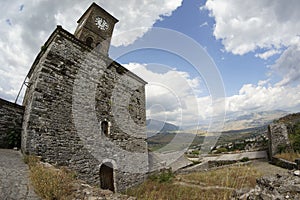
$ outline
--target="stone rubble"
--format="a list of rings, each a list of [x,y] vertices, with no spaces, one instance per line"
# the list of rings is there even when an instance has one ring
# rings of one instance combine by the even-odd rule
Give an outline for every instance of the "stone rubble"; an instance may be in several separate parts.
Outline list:
[[[294,175],[296,171],[295,172],[291,172],[286,174],[277,174],[276,176],[264,177],[261,178],[257,180],[257,184],[255,188],[247,192],[244,191],[246,190],[240,190],[236,191],[233,195],[232,200],[285,200],[290,199],[288,200],[293,200],[300,199],[300,180],[299,176]]]
[[[136,198],[121,194],[117,193],[113,193],[112,191],[108,190],[101,190],[103,189],[93,187],[81,181],[79,181],[73,184],[73,191],[71,199],[78,200],[136,200]]]

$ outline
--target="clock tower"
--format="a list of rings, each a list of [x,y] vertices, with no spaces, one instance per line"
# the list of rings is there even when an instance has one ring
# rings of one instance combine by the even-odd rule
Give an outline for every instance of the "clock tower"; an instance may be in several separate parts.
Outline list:
[[[66,166],[75,171],[81,179],[92,185],[98,185],[103,189],[108,189],[116,192],[123,191],[144,181],[148,175],[149,170],[148,149],[146,130],[145,88],[146,82],[116,61],[107,57],[114,26],[119,21],[97,5],[93,3],[78,21],[78,27],[73,35],[59,25],[44,44],[32,65],[26,78],[27,86],[23,101],[22,144],[22,153],[39,156],[48,162],[60,166]],[[150,161],[156,167],[161,165],[155,161]]]
[[[81,17],[78,21],[77,20],[78,25],[74,34],[76,38],[80,40],[87,45],[92,48],[98,51],[107,56],[108,54],[111,39],[114,27],[118,20],[102,8],[97,5],[98,4],[93,3]]]

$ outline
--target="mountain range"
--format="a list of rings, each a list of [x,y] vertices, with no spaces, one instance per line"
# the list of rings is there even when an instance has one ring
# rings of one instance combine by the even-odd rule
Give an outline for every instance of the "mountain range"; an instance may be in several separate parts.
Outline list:
[[[224,126],[223,131],[236,130],[248,129],[252,128],[261,127],[266,125],[272,122],[273,120],[278,119],[290,113],[282,110],[274,110],[272,111],[266,111],[247,113],[240,112],[236,112],[226,116],[226,118],[224,122]],[[162,133],[178,131],[179,129],[189,133],[196,133],[197,131],[196,126],[183,127],[179,127],[175,125],[170,123],[152,119],[148,119],[146,122],[147,126],[147,130],[148,136],[150,136],[159,132]],[[206,121],[205,123],[198,125],[198,129],[203,131],[207,130],[208,122]]]
[[[288,112],[281,110],[272,110],[274,111],[269,111],[255,112],[246,114],[236,113],[232,115],[226,117],[226,119],[224,125],[224,131],[233,130],[238,130],[252,128],[264,126],[272,122],[273,120],[278,119],[288,114]]]
[[[157,120],[152,119],[148,119],[146,120],[147,132],[147,136],[150,137],[153,135],[155,135],[157,133],[164,133],[171,132],[179,130],[179,127],[173,124]]]

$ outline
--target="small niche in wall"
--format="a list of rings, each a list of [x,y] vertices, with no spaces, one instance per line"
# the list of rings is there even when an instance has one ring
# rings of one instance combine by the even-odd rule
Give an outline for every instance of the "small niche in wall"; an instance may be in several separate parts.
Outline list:
[[[101,124],[101,133],[106,136],[108,137],[109,135],[109,123],[106,121],[102,121]]]
[[[87,37],[86,40],[86,44],[90,47],[92,47],[93,41],[94,40],[90,37]]]

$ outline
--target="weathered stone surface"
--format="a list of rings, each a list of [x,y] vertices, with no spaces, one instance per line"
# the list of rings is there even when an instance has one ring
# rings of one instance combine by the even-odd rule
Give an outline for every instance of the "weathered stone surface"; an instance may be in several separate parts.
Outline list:
[[[295,172],[294,170],[294,175],[299,176],[300,176],[300,170],[296,170]]]
[[[291,138],[295,138],[299,137],[297,130],[297,127],[300,123],[300,113],[293,113],[295,114],[290,114],[279,119],[274,121],[273,123],[269,125],[268,129],[269,145],[269,158],[272,159],[272,157],[278,153],[285,152],[289,152],[298,151],[299,145],[296,140],[290,139]]]
[[[241,195],[239,191],[238,191],[234,194],[232,199],[247,200],[270,200],[279,199],[277,200],[292,199],[290,200],[300,199],[300,178],[291,174],[284,174],[280,175],[272,176],[268,177],[264,177],[257,180],[257,186],[253,189],[248,192]]]
[[[100,169],[102,165],[109,164],[113,169],[114,191],[122,191],[143,181],[148,171],[148,152],[146,138],[145,89],[146,82],[135,75],[116,62],[113,61],[104,54],[91,48],[60,27],[57,27],[43,47],[43,49],[37,57],[28,75],[30,86],[26,91],[23,103],[25,110],[22,137],[22,151],[25,153],[38,155],[48,162],[68,166],[78,173],[79,178],[84,180],[91,184],[100,186]]]
[[[0,99],[0,148],[9,148],[20,147],[21,139],[21,135],[22,121],[24,112],[24,108],[21,106],[7,101],[2,99]]]
[[[269,129],[268,133],[269,143],[269,155],[270,159],[276,154],[281,152],[282,151],[287,151],[291,148],[290,143],[288,136],[288,129],[286,125],[286,124],[279,122],[281,123],[274,123],[270,124],[268,129]]]

